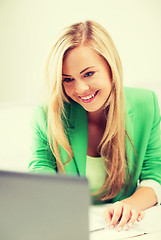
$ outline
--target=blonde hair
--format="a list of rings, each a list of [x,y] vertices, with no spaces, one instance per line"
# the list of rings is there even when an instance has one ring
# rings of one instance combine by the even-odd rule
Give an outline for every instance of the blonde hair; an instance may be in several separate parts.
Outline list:
[[[62,83],[62,67],[65,54],[69,51],[83,44],[85,44],[96,51],[100,55],[104,57],[110,67],[112,75],[112,89],[104,110],[106,115],[107,121],[106,127],[101,141],[98,147],[98,150],[104,162],[104,166],[107,173],[106,180],[103,187],[94,195],[99,194],[102,200],[114,198],[121,190],[125,184],[126,178],[126,167],[128,168],[126,159],[125,142],[125,117],[124,100],[122,74],[122,67],[120,59],[111,37],[109,35],[103,27],[94,21],[87,21],[84,23],[77,23],[65,28],[60,35],[57,41],[53,47],[50,53],[47,64],[47,75],[49,91],[48,108],[48,123],[49,141],[50,147],[56,159],[58,170],[65,172],[64,165],[68,163],[73,157],[73,152],[66,136],[65,129],[63,128],[62,117],[66,118],[64,108],[64,101],[68,102],[68,99],[63,90]],[[65,149],[68,158],[65,164],[62,163],[60,156],[60,146]]]

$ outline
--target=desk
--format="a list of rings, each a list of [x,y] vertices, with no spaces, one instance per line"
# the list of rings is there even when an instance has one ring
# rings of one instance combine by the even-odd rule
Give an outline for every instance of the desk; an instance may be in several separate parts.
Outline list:
[[[123,239],[126,240],[130,240],[128,239],[133,240],[137,240],[135,239],[140,240],[161,240],[161,231],[158,232],[150,233],[143,235],[135,237],[127,238]]]
[[[136,240],[134,239],[143,240],[161,240],[161,206],[157,206],[150,208],[145,211],[145,217],[143,221],[139,223],[138,222],[134,224],[132,228],[128,230],[126,230],[126,225],[125,228],[122,232],[117,232],[117,229],[111,230],[108,229],[103,217],[103,213],[104,211],[107,207],[107,205],[100,205],[98,206],[91,206],[90,209],[90,240],[117,240],[121,239],[128,240]]]
[[[161,240],[161,231],[154,233],[150,233],[135,237],[126,238],[123,240],[137,240],[135,239],[140,240]]]
[[[125,238],[120,238],[123,240],[137,240],[135,239],[140,240],[161,240],[161,231],[154,233],[150,233],[138,236],[131,237]],[[99,240],[111,240],[113,239],[108,236],[108,234],[106,237],[100,238],[96,238]],[[115,240],[118,238],[112,238],[115,239]],[[89,239],[92,240],[92,238]]]

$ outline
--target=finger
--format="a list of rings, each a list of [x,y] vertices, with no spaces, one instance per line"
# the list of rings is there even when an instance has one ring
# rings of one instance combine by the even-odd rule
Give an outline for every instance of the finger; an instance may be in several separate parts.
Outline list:
[[[122,214],[123,205],[122,204],[118,204],[114,209],[113,218],[112,216],[111,225],[113,227],[115,227],[120,218]]]
[[[111,222],[113,216],[114,210],[112,206],[111,208],[107,208],[104,212],[103,214],[106,222],[109,223]]]
[[[129,229],[130,228],[132,227],[132,226],[135,222],[138,216],[138,211],[137,211],[133,209],[131,211],[131,216],[127,225]]]
[[[140,211],[138,215],[137,220],[139,222],[143,220],[145,215],[145,212],[144,211]]]
[[[117,231],[121,231],[125,225],[129,220],[131,216],[131,212],[129,208],[129,206],[128,208],[127,206],[123,208],[122,216],[119,224],[118,225],[117,229],[119,230]]]

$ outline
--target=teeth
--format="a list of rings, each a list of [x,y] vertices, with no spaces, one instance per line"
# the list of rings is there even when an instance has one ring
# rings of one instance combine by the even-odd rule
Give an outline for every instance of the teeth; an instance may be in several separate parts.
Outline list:
[[[90,98],[94,97],[94,94],[90,95],[86,97],[81,97],[81,99],[86,100],[90,99]]]

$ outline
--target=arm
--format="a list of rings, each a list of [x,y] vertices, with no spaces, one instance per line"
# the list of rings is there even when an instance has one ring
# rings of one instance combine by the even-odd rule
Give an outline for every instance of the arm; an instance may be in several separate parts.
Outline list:
[[[134,194],[128,198],[125,199],[121,201],[122,203],[130,205],[133,209],[135,209],[139,211],[144,210],[155,205],[157,202],[157,198],[155,193],[153,189],[149,187],[139,187]],[[145,200],[146,198],[146,202]]]
[[[142,167],[140,178],[140,186],[133,195],[121,201],[115,203],[109,208],[105,212],[105,219],[109,224],[110,226],[115,227],[117,222],[120,220],[118,227],[120,231],[127,222],[129,227],[137,220],[138,221],[142,220],[144,216],[143,210],[147,209],[147,208],[151,207],[157,203],[160,203],[161,187],[161,150],[160,127],[160,114],[158,102],[156,97],[153,92],[153,104],[151,104],[153,110],[152,114],[153,118],[153,123],[151,127],[151,130],[146,151]],[[153,184],[151,184],[153,180]]]
[[[32,134],[31,151],[31,160],[28,167],[29,171],[29,172],[38,173],[48,173],[52,174],[56,173],[57,169],[56,162],[49,145],[47,134],[47,117],[43,107],[41,106],[37,107],[33,113],[33,115],[31,121]]]

